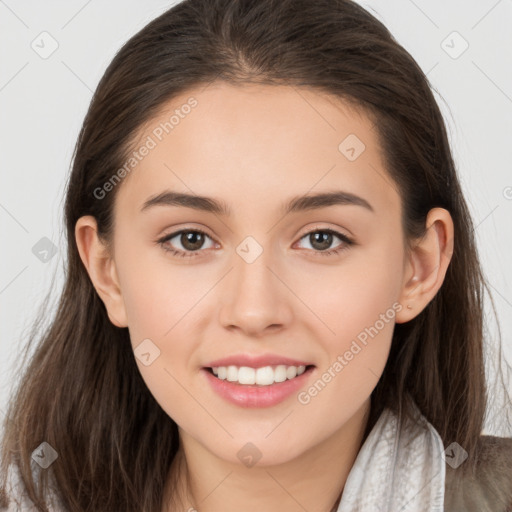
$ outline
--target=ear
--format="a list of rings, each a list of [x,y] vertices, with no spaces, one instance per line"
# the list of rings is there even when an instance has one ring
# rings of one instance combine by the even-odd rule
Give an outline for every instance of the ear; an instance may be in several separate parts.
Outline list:
[[[105,305],[110,321],[118,327],[127,327],[126,312],[114,260],[111,255],[107,247],[98,236],[96,219],[90,215],[79,218],[75,226],[75,237],[80,257],[88,273],[92,283],[98,294]]]
[[[434,208],[429,211],[426,221],[426,231],[423,237],[416,241],[407,256],[404,275],[404,280],[399,301],[403,308],[396,314],[396,323],[404,323],[416,317],[428,304],[434,297],[442,285],[453,253],[454,233],[453,223],[450,213],[444,208]]]

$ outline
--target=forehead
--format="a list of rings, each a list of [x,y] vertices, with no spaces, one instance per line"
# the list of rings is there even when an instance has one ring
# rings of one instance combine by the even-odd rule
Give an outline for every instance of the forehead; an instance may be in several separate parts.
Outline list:
[[[135,164],[126,174],[117,201],[140,208],[149,195],[168,189],[208,196],[225,197],[228,202],[235,196],[242,202],[260,205],[263,200],[269,208],[273,199],[295,196],[317,190],[340,189],[371,197],[382,208],[396,207],[399,200],[397,189],[385,169],[374,123],[363,111],[333,96],[309,89],[287,86],[245,84],[236,86],[222,82],[215,82],[178,95],[165,104],[158,114],[142,127],[133,146],[137,155]]]

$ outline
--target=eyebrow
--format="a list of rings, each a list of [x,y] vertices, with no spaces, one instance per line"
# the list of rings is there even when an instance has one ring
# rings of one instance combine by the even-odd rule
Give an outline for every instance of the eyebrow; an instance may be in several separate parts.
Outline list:
[[[216,214],[223,216],[231,216],[231,210],[225,202],[213,198],[180,192],[165,191],[157,195],[152,196],[144,202],[141,212],[155,206],[179,206]],[[351,193],[343,191],[334,191],[294,197],[282,207],[283,214],[323,208],[336,205],[357,205],[374,212],[373,208],[368,201],[361,197]]]

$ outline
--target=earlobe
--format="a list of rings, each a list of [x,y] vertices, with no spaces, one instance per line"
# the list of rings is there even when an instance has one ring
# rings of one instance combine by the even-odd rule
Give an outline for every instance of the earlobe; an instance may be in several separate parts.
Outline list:
[[[98,236],[96,219],[90,215],[79,218],[75,226],[75,238],[80,257],[87,271],[93,285],[101,299],[105,305],[110,321],[118,327],[127,327],[126,313],[114,259],[112,257],[107,247],[104,243]]]
[[[399,301],[403,307],[396,317],[396,323],[404,323],[416,317],[428,304],[435,296],[443,284],[445,277],[453,252],[454,231],[452,219],[448,211],[442,208],[434,208],[429,211],[426,221],[426,233],[414,245],[409,254],[401,294]]]

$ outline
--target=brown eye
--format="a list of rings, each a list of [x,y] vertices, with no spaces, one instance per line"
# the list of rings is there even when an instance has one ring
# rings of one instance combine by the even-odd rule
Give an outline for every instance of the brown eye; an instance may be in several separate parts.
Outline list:
[[[207,234],[200,230],[195,229],[193,230],[182,230],[171,234],[164,237],[158,241],[164,249],[178,256],[188,257],[197,255],[193,253],[199,253],[201,249],[211,248],[214,244],[212,239]],[[211,241],[209,248],[204,246],[207,239]]]
[[[301,238],[301,240],[305,239],[309,242],[310,247],[315,253],[323,255],[329,255],[336,254],[354,244],[355,242],[345,235],[330,229],[318,229],[309,233],[308,233]],[[343,243],[338,243],[332,250],[331,247],[337,237]]]
[[[205,237],[204,233],[198,232],[194,232],[188,231],[190,232],[182,232],[179,240],[183,247],[187,250],[194,251],[200,249],[204,242]]]
[[[332,233],[327,232],[323,231],[317,231],[309,234],[309,241],[312,247],[319,250],[324,250],[329,249],[333,241],[333,237]]]

